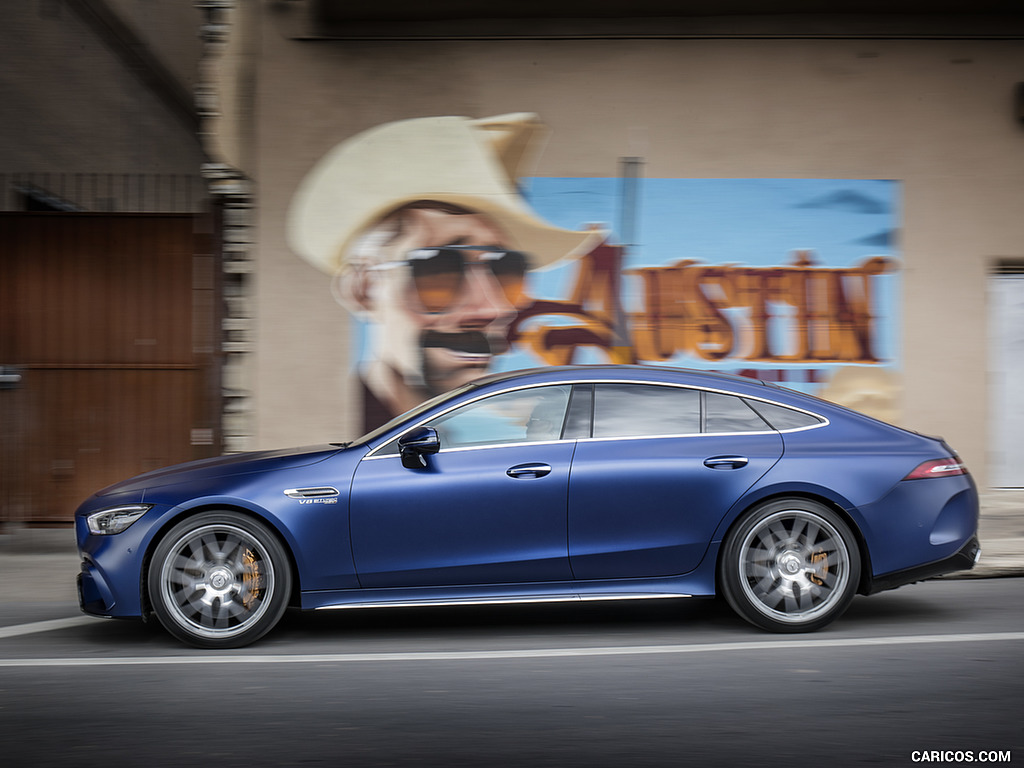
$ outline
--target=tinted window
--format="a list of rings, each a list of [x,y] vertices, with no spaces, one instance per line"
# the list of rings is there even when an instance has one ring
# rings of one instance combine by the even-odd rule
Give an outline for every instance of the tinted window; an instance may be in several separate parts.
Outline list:
[[[594,438],[694,434],[700,433],[700,391],[675,387],[637,384],[598,384],[595,391]]]
[[[705,396],[705,432],[712,433],[757,432],[768,432],[772,428],[739,397],[707,392]]]
[[[757,401],[749,401],[749,405],[768,421],[774,428],[781,431],[802,428],[816,425],[821,423],[821,419],[813,415],[774,404]]]
[[[560,438],[571,386],[558,386],[526,389],[501,394],[476,401],[431,421],[426,425],[436,428],[440,436],[442,449],[488,444],[556,440]]]

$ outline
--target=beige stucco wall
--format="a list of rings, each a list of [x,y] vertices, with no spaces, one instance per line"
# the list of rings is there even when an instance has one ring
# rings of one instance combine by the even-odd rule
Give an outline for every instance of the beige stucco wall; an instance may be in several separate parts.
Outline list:
[[[1013,119],[1013,85],[1024,76],[1024,47],[1016,40],[772,39],[302,42],[287,39],[268,17],[257,26],[256,160],[243,170],[256,180],[258,208],[254,308],[256,318],[253,366],[254,448],[352,438],[359,430],[354,416],[348,316],[329,294],[328,279],[290,252],[285,239],[285,214],[294,189],[316,160],[343,138],[384,122],[428,115],[485,116],[523,110],[538,112],[552,131],[536,171],[541,176],[614,176],[618,156],[643,155],[646,177],[723,178],[854,178],[899,180],[903,191],[902,372],[905,389],[902,425],[945,437],[961,452],[984,484],[987,415],[985,278],[993,258],[1024,256],[1024,128]]]

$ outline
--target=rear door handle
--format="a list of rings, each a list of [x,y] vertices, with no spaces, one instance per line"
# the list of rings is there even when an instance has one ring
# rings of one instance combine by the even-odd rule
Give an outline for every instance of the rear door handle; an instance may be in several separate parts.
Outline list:
[[[516,478],[537,478],[542,477],[550,473],[552,469],[550,465],[539,463],[532,463],[528,464],[518,465],[507,470],[506,474],[511,477]]]
[[[749,460],[745,457],[739,456],[716,456],[707,458],[703,463],[706,466],[713,469],[738,469],[747,465]]]

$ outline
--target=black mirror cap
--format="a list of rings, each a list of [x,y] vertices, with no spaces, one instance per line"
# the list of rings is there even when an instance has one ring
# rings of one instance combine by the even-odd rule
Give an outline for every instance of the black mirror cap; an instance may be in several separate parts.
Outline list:
[[[398,441],[399,448],[403,450],[409,449],[421,454],[432,454],[437,453],[440,449],[440,439],[436,429],[429,427],[420,427],[402,436]]]

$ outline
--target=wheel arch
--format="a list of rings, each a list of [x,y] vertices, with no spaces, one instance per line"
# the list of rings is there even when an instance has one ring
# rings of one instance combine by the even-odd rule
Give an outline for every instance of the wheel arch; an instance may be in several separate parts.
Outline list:
[[[149,595],[148,582],[153,556],[160,544],[177,525],[186,520],[211,511],[227,511],[243,515],[261,523],[274,535],[287,557],[291,576],[291,592],[287,603],[293,607],[298,605],[301,591],[300,574],[290,538],[283,534],[277,521],[272,517],[261,513],[246,505],[230,502],[209,500],[181,510],[163,520],[158,531],[153,535],[147,544],[139,571],[140,577],[140,601],[142,617],[147,622],[152,614],[153,608]]]
[[[732,533],[755,508],[778,500],[796,498],[815,502],[824,506],[839,516],[848,527],[856,540],[861,569],[857,590],[857,594],[868,594],[872,580],[872,573],[869,549],[860,525],[843,504],[825,494],[806,489],[798,490],[780,490],[752,499],[748,499],[732,517],[727,526],[716,537],[717,542],[724,544]],[[715,572],[715,595],[721,595],[722,562],[724,556],[725,546],[719,546],[716,553]]]

